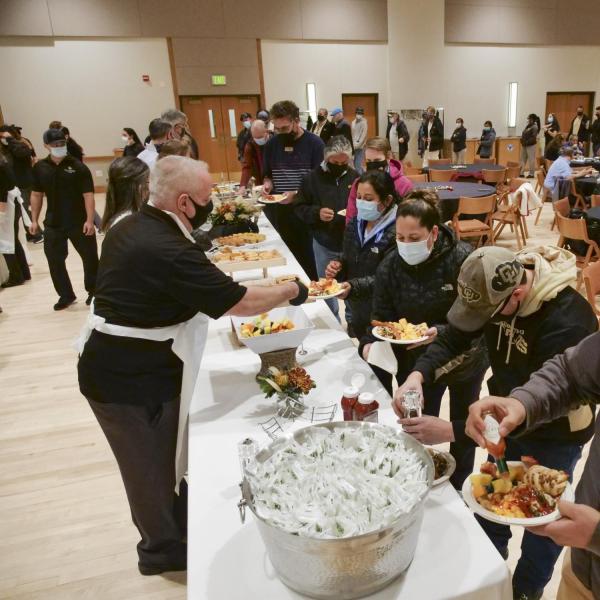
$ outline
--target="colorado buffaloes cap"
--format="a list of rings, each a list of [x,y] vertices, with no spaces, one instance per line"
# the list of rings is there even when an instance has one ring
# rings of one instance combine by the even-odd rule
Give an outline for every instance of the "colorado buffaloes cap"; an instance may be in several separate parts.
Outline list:
[[[458,295],[447,316],[448,322],[453,326],[468,333],[481,329],[491,318],[521,282],[523,275],[524,267],[516,258],[514,253],[507,249],[492,246],[475,250],[464,262],[459,273],[457,285],[458,289]]]

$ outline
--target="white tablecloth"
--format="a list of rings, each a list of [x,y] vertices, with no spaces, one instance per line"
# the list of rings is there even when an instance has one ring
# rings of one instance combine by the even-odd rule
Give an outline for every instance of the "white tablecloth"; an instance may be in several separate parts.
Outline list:
[[[188,598],[196,600],[278,600],[303,597],[289,589],[280,582],[270,563],[251,512],[247,511],[247,522],[242,526],[236,504],[240,498],[239,483],[241,477],[237,452],[237,443],[249,435],[264,445],[270,441],[258,424],[274,416],[273,402],[262,395],[254,378],[261,365],[258,356],[233,344],[230,319],[223,318],[212,323],[199,382],[191,408],[189,442]],[[427,501],[415,558],[408,570],[394,583],[371,597],[375,599],[439,600],[450,599],[481,600],[509,600],[512,596],[509,570],[453,488],[448,483],[432,490]],[[365,390],[376,392],[381,406],[379,421],[391,425],[396,424],[389,398],[365,363],[358,357],[356,348],[335,320],[323,301],[303,306],[316,327],[303,344],[308,354],[298,358],[318,384],[308,401],[323,404],[339,403],[342,390],[355,372],[362,372],[366,377]],[[273,274],[302,273],[299,266],[272,230],[261,221],[261,229],[288,259],[288,266],[271,270]],[[247,279],[261,276],[258,272],[245,272],[235,277]],[[298,422],[291,429],[308,424]]]

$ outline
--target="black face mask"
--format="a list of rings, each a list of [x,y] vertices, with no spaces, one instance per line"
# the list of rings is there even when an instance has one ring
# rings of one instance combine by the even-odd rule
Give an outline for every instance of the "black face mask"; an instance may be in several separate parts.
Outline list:
[[[160,144],[154,144],[156,149],[157,153],[161,153],[160,152],[164,144],[162,143]]]
[[[326,119],[325,115],[318,115],[317,118],[318,121],[321,122],[325,120]]]
[[[577,113],[578,116],[582,116],[583,114],[583,112],[579,111]]]
[[[348,170],[348,165],[343,165],[331,163],[327,163],[327,168],[328,170],[334,177],[339,178],[342,174]]]
[[[194,216],[190,218],[186,214],[186,217],[192,226],[193,230],[197,229],[205,223],[213,209],[213,203],[211,199],[207,205],[203,206],[198,204],[188,195],[194,204],[195,208],[195,212]]]
[[[378,160],[374,161],[367,161],[366,163],[366,167],[368,171],[377,170],[384,170],[388,167],[388,162],[385,160]]]

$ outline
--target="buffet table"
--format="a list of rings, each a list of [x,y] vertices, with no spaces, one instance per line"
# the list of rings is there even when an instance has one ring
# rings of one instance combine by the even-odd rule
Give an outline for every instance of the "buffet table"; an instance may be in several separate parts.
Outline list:
[[[269,561],[252,513],[248,510],[245,525],[241,523],[238,511],[240,471],[237,444],[248,435],[264,446],[271,441],[259,425],[275,415],[274,402],[262,396],[254,378],[260,367],[259,357],[246,348],[240,348],[233,341],[230,318],[212,322],[199,379],[190,414],[189,445],[188,598],[195,600],[279,600],[287,598],[304,598],[280,582]],[[509,570],[455,490],[447,483],[430,491],[414,560],[408,570],[387,588],[371,597],[377,599],[439,600],[457,598],[472,600],[509,600],[512,596]],[[380,404],[379,423],[396,424],[389,398],[323,301],[318,301],[303,307],[315,327],[303,344],[306,354],[297,358],[317,383],[307,400],[307,404],[338,405],[344,388],[356,372],[362,373],[366,380],[363,390],[375,392]],[[287,266],[270,269],[269,275],[296,273],[305,278],[297,262],[263,217],[260,221],[261,232],[267,234],[268,242],[287,258]],[[234,275],[239,281],[261,277],[259,272],[245,271]],[[281,421],[286,431],[309,425],[305,420],[287,426]],[[339,407],[334,420],[342,419]]]

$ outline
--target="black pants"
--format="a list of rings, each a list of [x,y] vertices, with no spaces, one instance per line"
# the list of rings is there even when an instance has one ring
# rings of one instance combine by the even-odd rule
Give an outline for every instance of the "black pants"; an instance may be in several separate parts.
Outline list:
[[[278,232],[284,242],[301,266],[311,280],[317,280],[318,278],[313,251],[312,242],[312,237],[308,228],[305,223],[296,216],[292,205],[272,205],[264,207],[263,211],[273,226]]]
[[[27,280],[31,279],[30,270],[24,250],[19,240],[18,235],[19,221],[21,217],[20,205],[15,204],[14,230],[15,244],[15,250],[14,254],[3,254],[9,271],[9,282],[20,284]]]
[[[179,495],[175,494],[175,456],[180,403],[178,398],[150,408],[146,405],[119,404],[94,401],[87,399],[110,445],[119,467],[130,507],[133,521],[142,538],[137,547],[140,563],[149,566],[166,565],[180,559],[187,549],[182,540],[187,536],[187,484],[182,480]]]
[[[46,226],[44,237],[44,251],[46,255],[53,284],[60,298],[66,300],[74,299],[75,295],[66,267],[66,259],[68,255],[68,241],[70,240],[75,249],[82,258],[84,271],[84,283],[87,293],[94,293],[99,260],[98,261],[97,244],[95,235],[87,236],[82,232],[82,224],[66,229]]]

